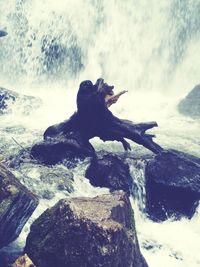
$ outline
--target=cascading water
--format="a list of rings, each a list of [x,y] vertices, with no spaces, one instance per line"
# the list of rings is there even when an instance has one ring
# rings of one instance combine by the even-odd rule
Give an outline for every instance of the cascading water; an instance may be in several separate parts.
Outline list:
[[[72,114],[75,109],[75,99],[78,86],[81,81],[87,79],[94,81],[99,77],[103,77],[107,81],[114,84],[118,89],[127,89],[129,92],[121,98],[117,105],[112,107],[112,112],[118,116],[136,121],[156,120],[160,127],[153,131],[157,136],[157,142],[166,148],[175,148],[200,157],[199,121],[180,116],[176,110],[176,105],[181,98],[199,82],[199,65],[200,57],[198,50],[200,43],[200,0],[163,0],[159,1],[149,0],[129,0],[125,1],[115,0],[103,1],[91,0],[42,0],[0,0],[0,29],[8,31],[8,35],[0,39],[0,86],[42,98],[43,106],[37,110],[33,110],[29,116],[24,116],[21,105],[14,105],[11,113],[1,116],[1,153],[8,155],[16,154],[20,148],[14,140],[24,147],[29,146],[42,139],[42,133],[51,124],[62,121]],[[131,167],[131,172],[137,179],[137,190],[138,200],[131,200],[134,207],[138,234],[142,251],[150,267],[195,267],[200,266],[200,232],[199,228],[200,218],[198,210],[192,219],[171,220],[161,223],[152,222],[146,216],[143,209],[143,201],[145,194],[143,185],[144,175],[142,162],[138,161],[136,165]],[[84,177],[84,171],[87,165],[87,161],[78,165],[74,172],[74,182],[75,192],[70,195],[92,196],[104,193],[107,189],[93,188]],[[31,171],[22,166],[15,174],[32,190],[38,191],[45,185],[37,181],[38,167],[31,167]],[[55,196],[50,200],[41,200],[39,208],[35,212],[28,225],[46,208],[53,205],[59,198],[66,197],[68,193],[58,191],[53,185],[48,188]],[[103,149],[117,153],[122,152],[122,147],[118,144],[109,142],[104,144],[95,138],[92,142],[97,150]],[[18,246],[23,247],[24,241],[28,231],[27,225],[18,240],[11,246],[13,250]],[[137,155],[147,150],[132,143],[132,154]]]

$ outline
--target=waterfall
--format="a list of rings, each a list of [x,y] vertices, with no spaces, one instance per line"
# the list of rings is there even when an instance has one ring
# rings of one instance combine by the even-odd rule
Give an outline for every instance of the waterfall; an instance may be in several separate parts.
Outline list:
[[[200,58],[198,51],[200,44],[200,0],[108,0],[6,0],[0,0],[0,30],[6,31],[8,35],[0,38],[0,85],[22,93],[39,97],[44,101],[41,109],[33,110],[29,116],[25,116],[21,111],[21,104],[16,104],[12,109],[12,113],[1,117],[1,123],[0,150],[8,156],[18,152],[19,148],[12,138],[16,139],[18,143],[25,147],[41,140],[43,131],[50,125],[61,121],[70,116],[76,107],[75,99],[78,87],[81,81],[91,79],[94,83],[98,77],[102,77],[109,83],[114,84],[117,90],[124,89],[129,90],[112,109],[113,113],[118,116],[135,121],[143,121],[156,120],[159,126],[154,132],[157,136],[156,141],[164,147],[178,149],[200,157],[199,121],[181,116],[176,109],[177,102],[199,82]],[[131,175],[136,178],[136,190],[137,200],[131,199],[134,209],[138,234],[142,252],[150,267],[200,267],[199,249],[200,251],[199,208],[191,220],[183,218],[178,221],[168,220],[162,223],[156,223],[149,220],[144,211],[144,170],[143,162],[139,160],[131,166]],[[88,163],[83,161],[74,171],[75,178],[74,183],[75,189],[74,196],[93,196],[107,192],[107,189],[93,188],[83,176]],[[14,244],[14,249],[18,246],[23,247],[30,223],[42,212],[48,207],[66,195],[56,191],[52,201],[41,201],[40,206],[18,240]],[[16,174],[22,182],[36,191],[37,167],[30,174],[23,166]],[[114,142],[103,143],[96,138],[91,141],[97,151],[101,149],[117,153],[122,152],[121,146]],[[144,153],[145,149],[131,143],[133,154]]]
[[[188,91],[194,84],[198,83],[199,65],[199,56],[196,52],[199,46],[200,22],[199,14],[200,8],[200,2],[195,0],[186,1],[178,0],[161,1],[147,0],[140,1],[134,0],[121,1],[113,0],[108,1],[84,0],[68,0],[62,1],[46,0],[42,1],[36,0],[11,0],[5,1],[1,0],[0,26],[8,32],[8,36],[0,41],[0,67],[1,79],[16,82],[16,81],[41,82],[48,80],[67,81],[76,79],[80,81],[85,78],[94,79],[101,76],[120,87],[130,90],[146,91],[153,90],[164,92],[173,91],[177,93]]]

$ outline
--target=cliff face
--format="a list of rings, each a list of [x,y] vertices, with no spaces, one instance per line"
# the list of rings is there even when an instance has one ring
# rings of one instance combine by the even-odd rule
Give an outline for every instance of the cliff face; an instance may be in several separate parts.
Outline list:
[[[38,203],[37,197],[32,193],[16,179],[14,175],[2,165],[0,165],[0,248],[5,246],[17,238],[26,222],[29,218],[35,209]]]
[[[73,267],[77,266],[84,267],[90,266],[113,267],[148,267],[140,251],[136,234],[133,211],[130,204],[129,199],[126,194],[116,190],[113,194],[104,195],[93,198],[74,198],[61,200],[52,208],[47,210],[32,224],[30,233],[27,239],[25,251],[38,267],[68,266]]]

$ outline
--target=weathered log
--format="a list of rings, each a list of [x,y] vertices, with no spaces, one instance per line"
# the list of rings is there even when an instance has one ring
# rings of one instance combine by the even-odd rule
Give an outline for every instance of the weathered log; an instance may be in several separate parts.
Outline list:
[[[161,147],[153,141],[154,135],[148,134],[145,132],[153,127],[157,127],[157,123],[153,122],[141,123],[135,124],[130,121],[126,120],[121,120],[113,116],[115,118],[112,122],[109,127],[103,129],[95,134],[91,135],[90,138],[97,137],[104,141],[117,141],[121,142],[125,150],[131,149],[129,145],[124,138],[130,139],[138,144],[142,145],[146,148],[157,154],[163,151],[163,148]],[[51,140],[55,138],[59,135],[66,136],[71,132],[76,132],[79,127],[79,119],[76,112],[71,118],[61,123],[51,126],[45,131],[44,136],[44,140]],[[81,129],[79,129],[80,134],[81,136]]]
[[[103,136],[98,136],[104,141],[108,141],[108,140],[112,141],[116,140],[122,142],[123,145],[123,141],[125,137],[126,138],[138,144],[142,145],[156,154],[160,153],[164,149],[161,147],[153,141],[153,137],[155,137],[154,135],[148,134],[146,132],[147,130],[158,126],[156,122],[151,122],[135,124],[130,121],[126,120],[122,120],[118,119],[119,120],[115,121],[111,128],[107,132],[105,129],[105,132]],[[128,150],[125,148],[124,146],[125,150]]]
[[[69,134],[74,135],[70,133],[79,133],[80,139],[82,140],[83,144],[94,137],[98,137],[104,141],[113,141],[115,140],[121,142],[125,150],[131,149],[130,145],[125,139],[125,138],[144,146],[146,148],[157,154],[164,150],[152,140],[155,135],[147,134],[146,131],[157,126],[157,122],[149,122],[136,124],[130,121],[120,119],[113,115],[106,105],[106,96],[113,95],[113,91],[114,86],[110,86],[105,83],[103,79],[98,79],[94,86],[90,81],[85,81],[81,83],[77,96],[77,111],[67,120],[59,124],[51,126],[44,132],[44,140],[55,140],[59,136],[63,136],[67,141]]]

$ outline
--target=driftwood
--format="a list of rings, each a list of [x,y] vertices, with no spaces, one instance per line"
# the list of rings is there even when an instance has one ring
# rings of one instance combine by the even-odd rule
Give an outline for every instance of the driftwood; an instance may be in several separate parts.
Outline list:
[[[78,111],[73,114],[71,118],[59,124],[50,127],[44,132],[44,140],[52,140],[58,136],[62,136],[68,138],[69,133],[71,137],[74,133],[78,133],[85,142],[94,137],[98,137],[104,141],[113,141],[115,140],[121,142],[125,150],[130,150],[131,148],[129,143],[124,138],[128,139],[137,143],[157,154],[164,150],[152,140],[155,135],[147,134],[146,131],[157,126],[157,122],[140,123],[136,124],[130,121],[120,119],[113,115],[108,108],[105,102],[105,96],[111,94],[114,86],[109,86],[103,82],[103,79],[99,79],[95,85],[94,85],[89,81],[82,82],[79,89],[77,97],[77,103]]]
[[[123,138],[126,138],[140,145],[142,145],[146,148],[157,154],[163,151],[163,148],[161,147],[153,141],[154,135],[148,134],[147,135],[146,131],[154,127],[158,126],[156,122],[152,122],[142,123],[135,124],[129,121],[118,119],[120,120],[116,122],[112,126],[102,132],[90,137],[98,137],[105,142],[106,141],[117,141],[121,142],[125,150],[130,150],[131,148],[128,142]],[[68,134],[73,132],[76,133],[77,131],[76,122],[78,123],[78,119],[76,120],[76,114],[71,118],[61,123],[50,127],[45,131],[44,136],[44,140],[50,140],[58,136],[58,135],[65,136],[68,138]],[[72,135],[74,134],[69,134]]]

